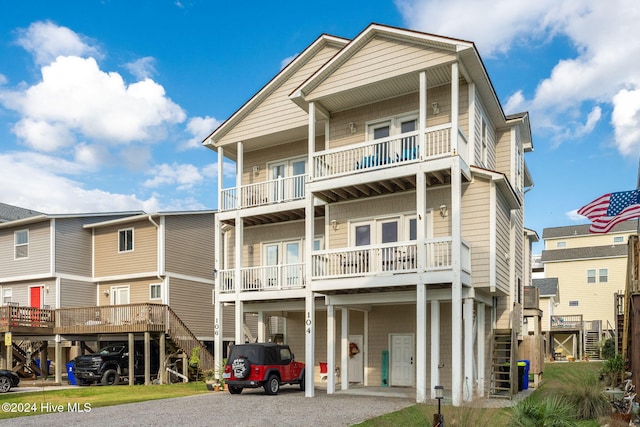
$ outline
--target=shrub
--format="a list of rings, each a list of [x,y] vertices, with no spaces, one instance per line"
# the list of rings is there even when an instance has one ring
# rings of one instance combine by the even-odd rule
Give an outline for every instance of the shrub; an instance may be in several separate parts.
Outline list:
[[[547,397],[540,401],[535,401],[530,398],[523,400],[511,409],[510,419],[508,425],[510,427],[573,427],[577,426],[575,419],[574,408],[562,397],[558,395],[553,395]]]
[[[610,359],[614,357],[616,353],[615,344],[615,342],[613,338],[607,338],[602,344],[602,356],[604,360]]]
[[[579,379],[571,390],[567,390],[562,394],[566,401],[574,407],[576,419],[586,420],[595,419],[610,414],[612,409],[608,398],[605,394],[598,379],[594,375],[590,375]]]
[[[604,362],[602,370],[602,374],[609,379],[610,385],[611,387],[615,387],[621,380],[625,367],[625,361],[621,354],[617,354],[610,358]]]

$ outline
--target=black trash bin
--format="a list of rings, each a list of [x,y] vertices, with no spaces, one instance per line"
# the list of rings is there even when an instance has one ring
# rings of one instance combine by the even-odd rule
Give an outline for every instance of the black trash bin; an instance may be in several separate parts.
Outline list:
[[[526,363],[523,361],[519,361],[517,364],[518,369],[518,373],[517,380],[518,392],[523,391],[523,378],[525,373]]]

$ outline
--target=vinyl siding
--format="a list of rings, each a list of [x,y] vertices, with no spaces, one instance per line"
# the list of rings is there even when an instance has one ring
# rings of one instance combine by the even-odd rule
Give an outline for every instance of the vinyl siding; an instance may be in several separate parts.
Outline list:
[[[104,277],[153,271],[157,271],[157,228],[146,219],[138,222],[109,226],[95,229],[95,277]],[[134,228],[133,241],[134,251],[118,253],[118,230]]]
[[[171,277],[169,280],[169,299],[171,308],[197,337],[202,340],[212,340],[214,335],[213,330],[214,319],[213,296],[213,285],[195,282]]]
[[[613,245],[614,243],[614,236],[610,234],[590,234],[592,235],[580,236],[568,236],[560,238],[545,239],[545,250],[561,249],[587,247]],[[627,245],[629,236],[637,233],[633,232],[615,234],[616,237],[623,236],[623,243],[615,243],[617,245],[622,244]],[[565,247],[561,248],[557,246],[558,242],[565,242]]]
[[[510,286],[511,280],[509,268],[509,260],[505,260],[505,254],[510,254],[511,237],[510,211],[507,202],[500,192],[496,191],[497,196],[496,217],[496,285],[497,289],[506,294],[510,294]]]
[[[50,247],[50,221],[46,221],[10,228],[0,230],[0,264],[2,267],[0,270],[0,278],[7,278],[49,273],[51,252]],[[14,231],[29,230],[28,258],[15,259]]]
[[[490,287],[490,270],[491,266],[490,261],[490,209],[489,202],[490,198],[491,184],[489,180],[478,176],[474,176],[472,185],[463,185],[462,204],[462,237],[471,245],[471,269],[473,273],[473,283],[474,287]]]
[[[545,269],[546,277],[558,277],[559,295],[559,305],[553,309],[556,315],[567,315],[582,314],[584,320],[603,320],[603,328],[607,328],[607,320],[611,325],[615,325],[614,312],[614,293],[624,291],[626,279],[626,258],[614,258],[610,259],[596,259],[557,263],[545,263]],[[598,282],[598,269],[608,269],[608,282],[604,283]],[[596,283],[587,283],[587,269],[596,269]],[[569,301],[578,301],[579,305],[575,307],[569,306]]]
[[[475,139],[474,143],[475,145],[475,157],[474,164],[481,166],[487,169],[496,170],[496,134],[494,126],[487,116],[485,106],[479,98],[479,93],[476,92],[476,105],[475,103],[476,112],[473,123],[475,127],[474,131]],[[482,123],[483,119],[487,127],[487,161],[485,165],[482,160]]]
[[[162,283],[157,277],[150,277],[148,278],[112,281],[99,283],[97,286],[98,296],[98,305],[103,306],[111,305],[111,295],[107,296],[104,295],[104,291],[108,289],[111,293],[111,287],[129,286],[129,304],[148,303],[161,303],[161,301],[156,300],[152,300],[148,297],[150,296],[149,285],[153,283]]]
[[[56,272],[90,277],[92,273],[91,269],[92,255],[92,251],[91,230],[83,229],[82,225],[87,222],[85,218],[71,218],[67,219],[55,219]]]
[[[3,283],[0,289],[12,289],[12,296],[11,301],[18,304],[23,307],[30,307],[30,299],[29,288],[33,286],[42,286],[49,287],[49,293],[45,289],[42,305],[47,305],[51,308],[55,308],[55,280],[47,279],[49,280],[33,281],[28,281],[9,283]]]
[[[97,288],[96,284],[92,283],[66,279],[60,279],[60,308],[76,307],[95,306],[97,302],[98,295],[96,290]]]
[[[511,133],[510,129],[502,129],[496,133],[496,163],[495,167],[498,172],[504,173],[511,182],[512,176],[512,163],[516,160],[513,158],[515,153],[512,147],[511,140]]]
[[[196,214],[188,215],[165,216],[166,233],[165,238],[165,246],[166,272],[177,273],[213,280],[212,273],[214,266],[214,239],[215,235],[213,214]]]
[[[321,98],[330,94],[360,87],[405,74],[407,74],[454,61],[456,58],[454,53],[432,48],[426,48],[410,43],[400,41],[381,36],[377,36],[370,40],[367,44],[357,51],[317,87],[308,94],[306,98],[311,101]]]
[[[222,139],[220,145],[241,141],[298,127],[306,127],[308,123],[308,114],[289,99],[289,94],[337,52],[337,48],[333,46],[326,46],[283,83],[261,103],[254,108],[249,114]]]

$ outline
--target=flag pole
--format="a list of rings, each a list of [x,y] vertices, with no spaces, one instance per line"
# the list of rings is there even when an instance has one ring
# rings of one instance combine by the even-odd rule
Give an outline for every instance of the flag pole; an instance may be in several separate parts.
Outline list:
[[[639,158],[638,166],[637,185],[636,189],[640,190],[640,156]],[[637,221],[637,233],[640,237],[640,218],[638,218]]]

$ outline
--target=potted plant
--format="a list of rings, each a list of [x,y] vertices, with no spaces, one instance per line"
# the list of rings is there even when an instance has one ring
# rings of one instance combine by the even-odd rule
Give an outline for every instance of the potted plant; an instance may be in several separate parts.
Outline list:
[[[195,371],[195,375],[196,380],[198,379],[200,372],[200,365],[201,361],[199,355],[200,357],[200,347],[194,347],[191,352],[191,355],[188,362],[190,367],[191,368]]]
[[[218,386],[216,377],[216,373],[214,369],[208,369],[203,371],[203,378],[205,382],[208,391],[214,391],[216,390]]]

